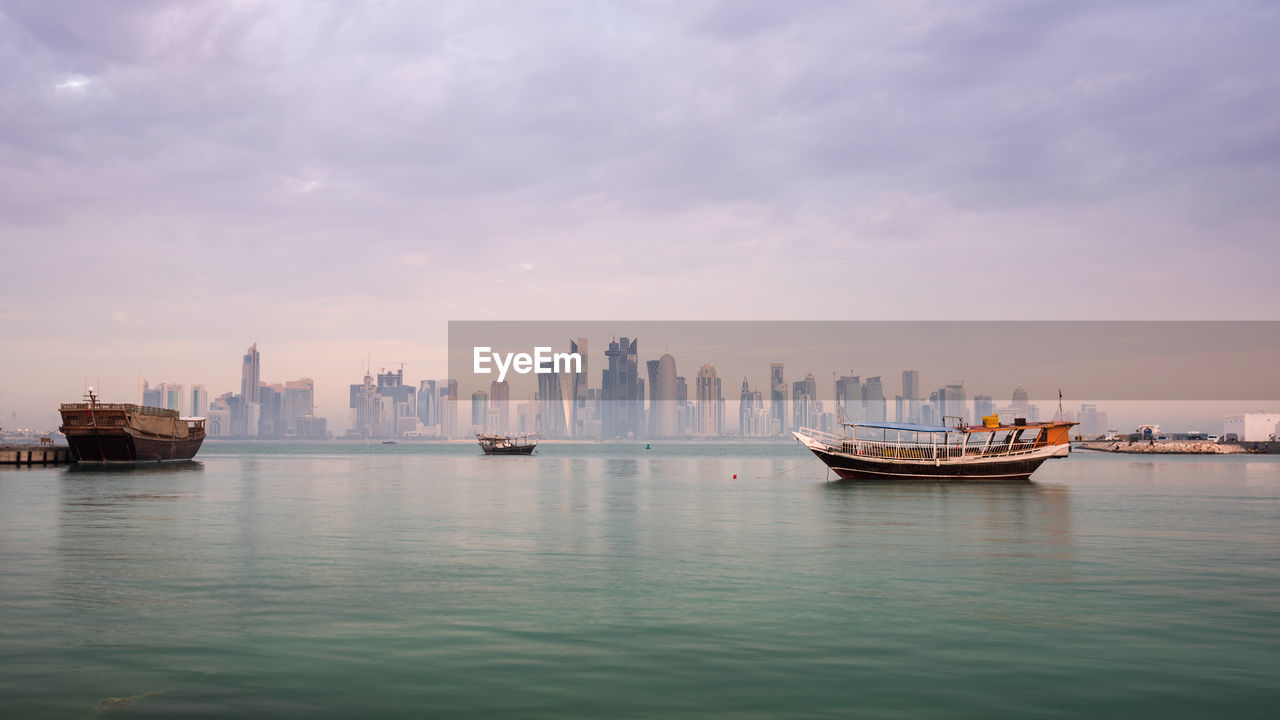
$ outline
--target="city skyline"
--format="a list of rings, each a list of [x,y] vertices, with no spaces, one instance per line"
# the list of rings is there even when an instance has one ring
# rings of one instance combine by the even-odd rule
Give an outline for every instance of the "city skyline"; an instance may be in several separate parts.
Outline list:
[[[780,362],[743,378],[743,393],[737,398],[726,398],[714,363],[701,362],[692,384],[679,374],[678,359],[668,352],[644,362],[650,383],[647,394],[640,373],[640,338],[616,338],[600,353],[615,366],[601,370],[600,387],[591,387],[588,371],[539,376],[539,392],[526,398],[512,397],[510,383],[494,381],[486,389],[459,395],[457,379],[424,379],[415,384],[403,369],[368,371],[363,382],[350,385],[350,418],[326,425],[327,419],[315,415],[315,382],[310,378],[273,383],[261,380],[261,356],[254,342],[241,357],[241,394],[226,391],[210,401],[204,384],[192,384],[192,397],[186,397],[184,384],[167,382],[152,387],[147,379],[138,378],[138,401],[178,409],[209,401],[212,437],[323,438],[330,430],[334,436],[353,438],[460,437],[477,430],[538,432],[549,437],[596,439],[737,436],[781,437],[801,425],[832,430],[841,421],[904,421],[938,424],[959,417],[976,424],[984,414],[999,413],[1004,420],[1016,415],[1035,421],[1055,416],[1057,408],[1039,408],[1020,384],[1010,391],[1008,403],[981,388],[943,381],[931,392],[932,379],[911,368],[900,371],[901,384],[896,387],[881,377],[831,373],[829,394],[812,372],[801,368],[792,373]],[[1108,424],[1107,405],[1075,398],[1062,406],[1066,419],[1079,420],[1082,432],[1126,431]],[[633,372],[639,398],[622,393],[614,398],[614,429],[604,429],[604,381],[625,384],[625,378],[610,375]],[[765,402],[760,387],[780,381],[788,392],[781,405]],[[462,421],[451,398],[473,402]],[[578,337],[568,342],[571,352],[589,347],[589,338]],[[243,395],[250,387],[258,401],[243,402]],[[789,419],[783,427],[773,420],[779,412]],[[635,422],[619,431],[616,422]],[[591,367],[589,351],[583,363]]]
[[[187,383],[161,382],[152,387],[147,378],[137,378],[136,401],[195,412],[197,402],[209,408],[211,437],[382,437],[464,437],[474,430],[469,407],[460,411],[446,399],[468,400],[471,389],[459,395],[457,378],[422,379],[417,386],[404,370],[373,369],[366,358],[366,399],[372,403],[385,386],[396,398],[382,414],[391,419],[379,430],[363,429],[355,399],[360,383],[350,384],[351,406],[319,413],[315,383],[310,377],[269,383],[260,379],[261,361],[256,341],[241,356],[239,390],[254,387],[260,402],[265,391],[274,402],[273,423],[262,427],[261,409],[234,403],[234,390],[211,397],[206,383],[190,383],[191,395],[186,394]],[[615,337],[599,359],[622,358],[636,374],[635,396],[618,396],[619,406],[625,430],[605,429],[601,416],[585,427],[581,407],[603,401],[603,378],[592,387],[588,368],[597,366],[586,353],[582,373],[541,376],[540,388],[554,394],[552,398],[511,396],[511,383],[501,382],[501,393],[509,399],[506,414],[492,391],[497,382],[487,385],[484,429],[539,432],[547,436],[612,439],[740,435],[744,420],[741,397],[727,398],[716,377],[719,408],[711,414],[710,433],[698,389],[683,375],[676,375],[676,357],[665,351],[656,361],[637,351],[640,338],[630,338],[625,353]],[[792,376],[785,363],[775,363],[743,378],[750,401],[762,416],[749,420],[756,437],[779,437],[777,414],[787,417],[785,430],[795,429],[801,413],[821,429],[839,421],[840,411],[850,421],[894,420],[938,424],[945,415],[979,422],[981,406],[1007,416],[1022,402],[1017,414],[1033,419],[1049,419],[1057,409],[1050,396],[1029,399],[1020,384],[1013,388],[1010,402],[1002,403],[990,388],[965,387],[965,382],[943,382],[933,391],[917,369],[900,370],[901,384],[895,387],[881,377],[831,373],[830,388],[805,369]],[[1161,402],[1118,402],[1095,398],[1071,398],[1064,406],[1068,419],[1089,418],[1080,425],[1097,433],[1126,429],[1108,421],[1108,416],[1130,424],[1158,421],[1167,414],[1140,409],[1160,406]],[[1224,414],[1267,411],[1266,402],[1199,402],[1199,414],[1174,414],[1171,426],[1187,430],[1220,427]],[[659,403],[654,414],[655,385],[646,390],[640,367],[646,367],[649,378],[665,363],[660,386],[678,402]],[[781,380],[786,393],[781,405],[760,389],[768,389],[776,378]],[[304,393],[310,413],[294,413],[299,392]],[[578,337],[568,342],[571,351],[589,347],[589,338]],[[713,374],[718,371],[713,363],[698,363]],[[24,427],[10,418],[2,428]],[[300,431],[295,415],[309,418]],[[804,396],[820,404],[806,410]],[[1033,414],[1026,411],[1032,400],[1039,402]],[[266,428],[252,434],[243,430],[249,426]],[[425,402],[423,392],[429,384],[431,400]],[[440,430],[426,431],[419,421]],[[861,407],[850,399],[857,392]],[[553,418],[549,427],[542,418]]]

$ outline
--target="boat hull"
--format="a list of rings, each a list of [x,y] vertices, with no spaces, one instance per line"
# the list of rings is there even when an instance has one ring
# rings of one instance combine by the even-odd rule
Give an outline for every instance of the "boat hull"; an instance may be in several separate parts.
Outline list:
[[[81,429],[67,434],[67,440],[76,462],[123,462],[127,463],[146,462],[179,461],[192,459],[198,451],[204,439],[203,435],[197,437],[176,439],[136,436],[119,429]]]
[[[506,447],[488,447],[481,445],[483,452],[487,455],[531,455],[537,445],[525,445]]]
[[[811,451],[843,480],[885,480],[928,481],[1026,481],[1051,455],[1033,456],[996,461],[970,462],[917,462],[895,461],[848,455],[810,447]]]

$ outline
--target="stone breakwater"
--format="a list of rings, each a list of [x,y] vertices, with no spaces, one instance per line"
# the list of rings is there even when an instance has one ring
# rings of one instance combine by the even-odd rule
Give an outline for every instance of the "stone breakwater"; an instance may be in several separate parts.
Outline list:
[[[1143,454],[1238,454],[1247,452],[1243,447],[1231,444],[1221,444],[1205,441],[1167,441],[1151,443],[1145,441],[1139,442],[1117,441],[1092,441],[1078,444],[1079,449],[1109,452]]]

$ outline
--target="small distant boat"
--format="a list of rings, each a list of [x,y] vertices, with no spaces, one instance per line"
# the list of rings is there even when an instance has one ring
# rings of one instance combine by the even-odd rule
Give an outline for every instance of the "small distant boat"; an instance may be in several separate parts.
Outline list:
[[[808,428],[793,432],[794,436],[843,479],[953,481],[1025,480],[1047,459],[1066,456],[1070,451],[1069,428],[1078,423],[1062,421],[1028,423],[1020,418],[1011,425],[1003,425],[994,416],[984,419],[984,425],[953,427],[891,422],[866,422],[844,423],[845,435],[839,436]]]
[[[532,434],[500,435],[477,433],[476,437],[481,448],[486,455],[531,455],[537,444],[537,436]]]
[[[397,441],[391,440],[387,440],[382,442],[382,444],[387,445],[394,445],[398,444]]]
[[[181,417],[177,410],[118,403],[101,403],[91,387],[82,403],[65,403],[60,406],[62,424],[59,429],[66,437],[74,458],[79,462],[134,462],[190,460],[198,451],[205,437],[205,418]]]

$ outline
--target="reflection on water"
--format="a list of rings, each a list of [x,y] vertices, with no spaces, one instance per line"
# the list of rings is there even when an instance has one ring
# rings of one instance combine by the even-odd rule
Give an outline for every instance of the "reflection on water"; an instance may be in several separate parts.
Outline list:
[[[161,474],[199,472],[203,472],[204,464],[197,460],[182,460],[184,461],[137,463],[77,463],[70,465],[65,468],[66,473],[73,476],[109,476],[127,474],[145,474],[150,473]]]
[[[155,587],[169,576],[186,572],[178,549],[190,541],[186,518],[191,504],[201,493],[204,465],[196,460],[171,463],[73,465],[59,475],[56,550],[57,573],[53,580],[61,601],[78,608],[109,606],[128,608],[132,612],[155,608]],[[119,629],[106,624],[86,628],[85,642],[112,642]]]

